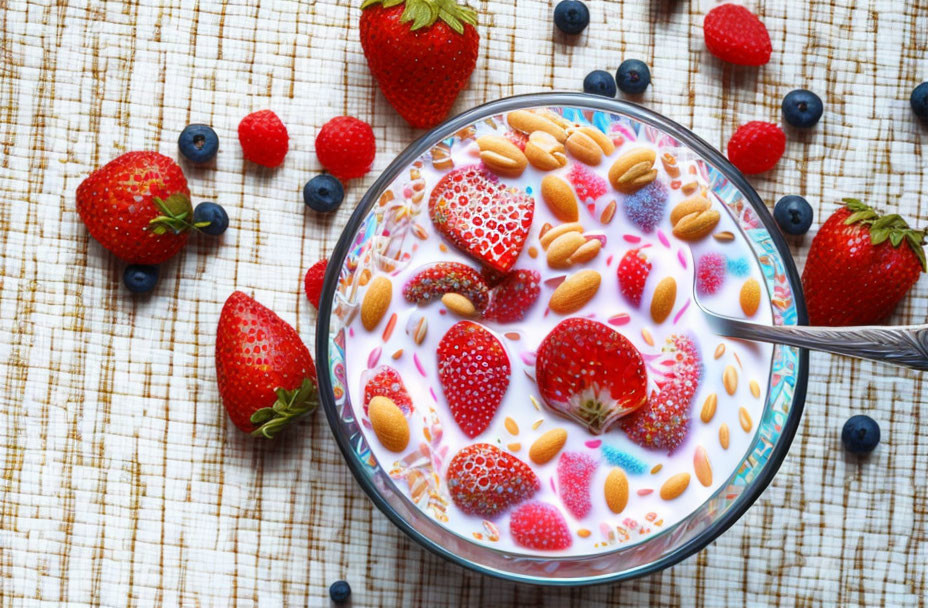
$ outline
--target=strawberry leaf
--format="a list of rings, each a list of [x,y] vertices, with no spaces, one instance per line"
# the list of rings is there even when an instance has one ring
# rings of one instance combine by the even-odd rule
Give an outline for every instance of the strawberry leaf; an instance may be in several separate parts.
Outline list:
[[[400,19],[402,23],[410,23],[410,30],[414,31],[431,26],[439,20],[444,22],[457,33],[463,35],[465,24],[476,27],[477,23],[476,11],[466,6],[458,5],[455,0],[364,0],[361,5],[362,10],[378,4],[385,8],[393,7],[405,3],[405,7]]]
[[[903,231],[895,230],[890,233],[890,241],[893,247],[895,248],[899,246],[905,238],[905,234]]]
[[[886,228],[875,228],[870,231],[871,241],[872,245],[878,245],[884,242],[889,238],[890,234],[890,229]]]
[[[318,398],[315,380],[305,377],[300,387],[293,390],[275,389],[278,399],[271,407],[261,408],[252,414],[250,421],[258,427],[251,434],[257,437],[273,438],[276,434],[291,422],[298,418],[313,412],[318,407]]]

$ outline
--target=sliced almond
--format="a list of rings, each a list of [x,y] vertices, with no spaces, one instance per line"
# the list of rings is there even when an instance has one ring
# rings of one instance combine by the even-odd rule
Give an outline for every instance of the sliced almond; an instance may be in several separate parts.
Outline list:
[[[703,423],[709,423],[713,418],[717,408],[718,397],[716,393],[711,393],[705,400],[701,410],[700,417]]]
[[[614,216],[615,212],[617,208],[617,203],[613,199],[606,207],[603,211],[600,217],[601,223],[606,225],[610,223]]]
[[[737,390],[738,382],[738,376],[737,372],[733,366],[729,365],[724,369],[723,376],[723,384],[728,394],[733,396]]]
[[[720,444],[723,449],[727,450],[729,446],[730,434],[729,428],[727,424],[723,423],[719,430],[719,438]]]
[[[480,150],[480,157],[484,164],[494,173],[507,177],[519,177],[528,165],[528,161],[524,153],[512,142],[504,137],[495,135],[488,135],[478,138],[476,142]]]
[[[504,420],[504,425],[507,431],[512,435],[518,435],[519,431],[519,427],[515,420],[510,417],[506,417],[505,422]]]
[[[444,306],[451,312],[458,316],[468,318],[473,317],[476,313],[476,309],[473,303],[466,297],[457,293],[447,293],[442,296],[441,301]]]
[[[378,276],[370,282],[365,293],[361,306],[360,314],[363,327],[369,331],[373,331],[382,319],[388,309],[392,299],[392,284],[390,280],[383,276]]]
[[[564,234],[570,232],[583,232],[583,226],[577,222],[575,222],[562,224],[543,232],[539,242],[543,249],[547,250],[549,246],[555,239]]]
[[[682,240],[693,241],[701,239],[709,235],[719,223],[720,217],[719,212],[713,209],[691,213],[681,217],[674,226],[672,231],[673,235]]]
[[[562,143],[566,141],[567,137],[566,130],[547,117],[525,110],[516,110],[507,114],[507,122],[511,128],[530,134],[536,131],[541,131],[546,132],[554,136],[556,140]]]
[[[590,301],[598,291],[601,281],[601,277],[598,271],[588,269],[580,271],[570,276],[556,288],[549,302],[549,309],[558,314],[568,314],[578,311]]]
[[[707,210],[711,208],[711,202],[702,196],[693,196],[682,201],[673,207],[670,214],[670,222],[673,227],[685,216],[690,214]]]
[[[749,383],[750,391],[755,398],[759,398],[761,393],[760,385],[756,380],[752,379]]]
[[[665,481],[660,490],[660,497],[665,500],[672,500],[680,496],[687,488],[690,482],[690,473],[680,473],[671,477]]]
[[[567,163],[564,145],[552,135],[544,131],[536,131],[530,134],[524,153],[529,163],[534,167],[542,171],[548,171],[564,167]]]
[[[541,194],[542,198],[556,218],[564,222],[576,222],[579,218],[579,211],[577,198],[570,184],[560,176],[548,175],[541,180]]]
[[[729,231],[720,231],[712,235],[714,239],[719,242],[730,242],[734,240],[734,234]]]
[[[626,506],[628,501],[629,487],[627,477],[622,469],[618,468],[613,468],[607,476],[604,486],[604,493],[607,505],[613,513],[618,514],[622,512]]]
[[[402,411],[391,399],[383,396],[375,396],[370,402],[368,408],[368,414],[373,431],[382,445],[391,452],[401,452],[406,449],[409,442],[410,435],[408,423]]]
[[[681,190],[685,196],[689,196],[695,193],[698,189],[698,183],[695,181],[691,181],[682,185]]]
[[[666,277],[660,281],[655,289],[652,299],[650,308],[651,316],[655,323],[659,324],[666,320],[672,311],[675,303],[677,289],[676,280],[672,277]]]
[[[561,235],[552,241],[547,251],[547,262],[550,267],[556,269],[564,269],[570,266],[569,258],[588,241],[578,232],[568,232]]]
[[[656,153],[653,149],[640,147],[629,151],[623,154],[614,162],[609,171],[608,176],[610,182],[616,190],[626,193],[632,193],[653,181],[657,175],[657,170],[652,168],[656,159]]]
[[[567,261],[570,265],[581,263],[585,263],[595,258],[598,254],[602,247],[602,242],[598,239],[592,238],[588,240],[575,251],[570,256]]]
[[[716,360],[720,358],[725,352],[726,348],[724,343],[720,343],[716,348],[714,352],[714,357]]]
[[[546,463],[553,459],[566,443],[567,435],[567,431],[562,428],[556,428],[548,431],[539,437],[531,446],[529,450],[529,458],[535,463],[541,465]]]
[[[661,157],[661,161],[667,175],[672,179],[679,177],[681,173],[676,157],[669,153],[665,152]]]
[[[694,455],[694,471],[699,482],[705,487],[711,486],[712,482],[712,472],[706,449],[701,445],[696,448]]]
[[[575,158],[581,162],[588,165],[593,166],[600,165],[604,153],[595,140],[585,133],[578,131],[574,131],[568,137],[565,143],[566,150]]]
[[[739,297],[741,307],[746,316],[750,317],[756,314],[760,304],[761,296],[760,286],[757,280],[753,278],[748,278],[741,288]]]

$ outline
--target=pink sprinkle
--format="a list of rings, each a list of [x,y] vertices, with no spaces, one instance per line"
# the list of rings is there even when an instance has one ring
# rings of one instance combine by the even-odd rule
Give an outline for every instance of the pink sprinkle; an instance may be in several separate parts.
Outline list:
[[[438,402],[438,400],[433,388],[431,387],[430,386],[429,391],[431,396],[436,403]]]
[[[639,236],[628,234],[624,235],[623,234],[623,239],[627,242],[634,244],[640,243],[641,239]]]
[[[553,477],[549,479],[549,480],[551,488],[555,495],[557,495],[557,490],[555,486],[554,478]]]
[[[615,325],[617,326],[624,325],[630,322],[630,315],[626,313],[620,313],[609,318],[607,322],[611,325]]]
[[[593,449],[597,448],[601,445],[602,441],[598,439],[594,440],[590,440],[585,442],[585,446],[591,449]]]
[[[687,263],[686,258],[682,249],[678,251],[678,259],[680,262],[683,268],[686,269],[687,267]]]
[[[447,310],[443,309],[440,309],[439,312],[440,315],[445,315],[447,314]]]
[[[368,361],[368,368],[374,368],[379,360],[381,353],[382,349],[378,346],[372,350],[369,356]]]
[[[646,496],[652,493],[653,493],[653,489],[639,489],[636,493],[640,496]]]
[[[657,230],[657,234],[658,238],[662,245],[663,245],[669,249],[670,245],[669,241],[666,236],[661,230]]]
[[[537,357],[535,352],[528,351],[520,353],[520,357],[524,364],[528,366],[534,366],[536,362]]]
[[[612,261],[614,256],[611,253],[607,258],[607,266],[611,266]]]
[[[601,242],[602,246],[606,246],[607,242],[607,238],[605,234],[585,234],[584,236],[587,241],[594,240],[598,240]]]
[[[416,367],[419,373],[424,377],[426,377],[426,373],[416,353],[415,352],[413,358]]]
[[[349,335],[352,339],[354,336],[354,332],[353,328],[349,328]]]
[[[595,204],[591,202],[587,204],[587,208],[590,214],[595,217],[595,214],[596,208]]]
[[[385,237],[389,237],[391,233],[390,233],[389,229],[384,229],[382,235]]]
[[[403,190],[403,194],[404,198],[411,198],[413,193],[412,194],[412,189],[408,186],[406,186]]]
[[[682,306],[678,313],[674,316],[673,324],[676,324],[683,315],[687,309],[690,303],[690,299],[687,299],[686,303]]]
[[[561,275],[553,277],[544,280],[544,284],[548,287],[555,288],[566,280],[566,275]]]
[[[546,308],[543,314],[543,317],[547,317],[550,311],[550,309]]]

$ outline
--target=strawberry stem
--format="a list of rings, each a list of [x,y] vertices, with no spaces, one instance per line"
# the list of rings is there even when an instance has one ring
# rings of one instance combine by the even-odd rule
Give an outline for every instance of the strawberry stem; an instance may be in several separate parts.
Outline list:
[[[844,224],[848,225],[861,224],[869,227],[871,243],[876,246],[888,240],[893,248],[897,248],[905,241],[918,259],[924,272],[928,272],[928,265],[923,247],[928,228],[919,230],[910,228],[904,219],[899,214],[891,214],[882,216],[870,206],[858,199],[844,197],[843,201],[851,212],[850,216],[845,219]]]
[[[440,19],[459,34],[464,34],[465,25],[477,26],[477,13],[469,7],[457,4],[456,0],[364,0],[361,6],[362,10],[378,4],[385,8],[391,8],[405,3],[405,8],[399,20],[403,23],[411,23],[410,29],[413,31],[430,26]]]
[[[275,391],[278,397],[273,406],[259,409],[252,414],[250,421],[258,427],[251,434],[256,437],[272,438],[285,427],[296,419],[313,412],[318,407],[318,397],[315,380],[305,377],[300,387],[291,391],[278,387]]]
[[[165,199],[153,197],[153,201],[159,208],[162,214],[150,220],[149,224],[155,234],[161,235],[170,230],[176,234],[199,227],[186,220],[192,213],[189,197],[183,194],[178,193],[172,195]]]

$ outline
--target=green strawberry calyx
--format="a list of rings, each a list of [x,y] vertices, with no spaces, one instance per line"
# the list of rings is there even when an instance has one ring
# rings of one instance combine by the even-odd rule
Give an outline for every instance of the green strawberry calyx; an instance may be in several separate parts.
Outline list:
[[[921,265],[923,272],[928,272],[928,265],[923,246],[928,229],[917,230],[911,228],[899,214],[891,214],[882,216],[870,206],[860,200],[852,198],[843,198],[851,215],[844,220],[845,225],[861,224],[869,228],[871,242],[875,247],[888,240],[893,247],[897,248],[905,241],[917,257]]]
[[[176,235],[187,230],[205,227],[209,222],[192,223],[186,219],[192,216],[192,209],[189,197],[181,193],[175,193],[164,199],[152,197],[162,214],[150,220],[149,224],[156,235],[161,235],[171,231]]]
[[[400,18],[401,23],[411,23],[410,29],[413,31],[432,26],[439,18],[459,34],[464,34],[465,25],[477,26],[477,13],[469,7],[457,4],[454,0],[364,0],[361,6],[362,10],[378,4],[385,8],[389,8],[405,3],[405,8]]]
[[[250,421],[258,427],[251,434],[256,437],[272,438],[287,425],[295,420],[316,410],[318,403],[318,395],[315,380],[305,377],[300,387],[290,390],[279,388],[275,389],[278,399],[272,406],[259,409],[252,414]]]

